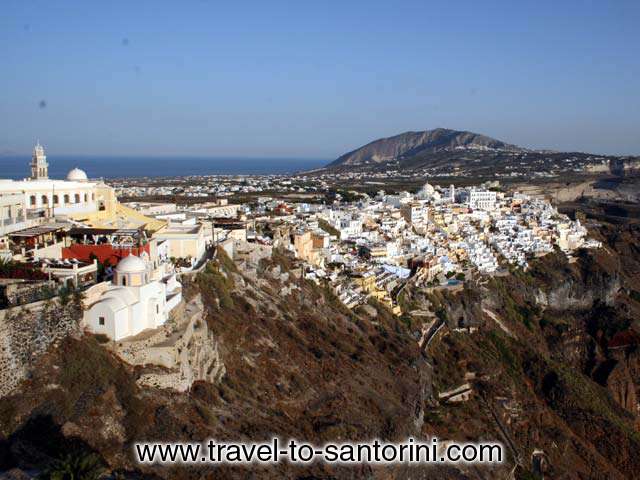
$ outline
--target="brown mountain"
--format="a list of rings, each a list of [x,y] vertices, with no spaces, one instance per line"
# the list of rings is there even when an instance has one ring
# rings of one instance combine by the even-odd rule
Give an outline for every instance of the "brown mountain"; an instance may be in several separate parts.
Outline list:
[[[462,151],[467,150],[525,152],[525,149],[477,133],[440,128],[416,132],[407,132],[391,137],[379,139],[343,155],[327,166],[329,167],[356,166],[371,164],[379,164],[396,160],[406,161],[421,155],[446,151]]]

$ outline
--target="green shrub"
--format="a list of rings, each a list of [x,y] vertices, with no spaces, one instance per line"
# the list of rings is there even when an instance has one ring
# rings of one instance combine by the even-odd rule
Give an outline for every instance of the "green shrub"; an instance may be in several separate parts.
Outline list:
[[[319,219],[318,223],[319,227],[320,228],[329,234],[335,236],[339,238],[340,237],[340,233],[325,220],[323,219]]]
[[[218,263],[223,267],[225,271],[230,272],[238,273],[238,269],[233,260],[228,256],[226,252],[221,246],[217,248],[216,256]]]
[[[56,460],[44,471],[37,478],[45,480],[96,480],[102,477],[105,471],[105,467],[103,461],[97,454],[89,453],[89,454],[78,452],[76,453],[69,453],[62,458]]]
[[[212,306],[216,304],[216,298],[221,309],[231,309],[235,305],[232,297],[232,293],[234,286],[233,280],[228,276],[223,275],[219,269],[219,264],[214,261],[210,261],[203,271],[198,274],[197,281],[200,290],[205,298],[207,304]]]

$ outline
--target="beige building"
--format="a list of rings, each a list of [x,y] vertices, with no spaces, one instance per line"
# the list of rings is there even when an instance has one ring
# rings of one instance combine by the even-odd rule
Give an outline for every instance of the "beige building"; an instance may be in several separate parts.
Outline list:
[[[313,265],[320,265],[322,261],[322,257],[321,253],[323,248],[327,248],[329,245],[329,236],[323,232],[313,232],[308,230],[294,233],[294,238],[293,247],[297,257]]]
[[[24,199],[24,195],[17,193],[7,193],[0,196],[0,251],[2,248],[2,236],[20,230],[37,225],[44,219],[37,215],[32,215],[28,213]]]
[[[203,224],[195,224],[197,225],[179,226],[173,225],[162,228],[153,234],[153,238],[155,238],[159,241],[163,240],[168,242],[169,246],[168,249],[170,257],[181,258],[191,258],[196,262],[203,258],[206,251],[206,243],[205,230]]]
[[[123,204],[138,211],[144,215],[150,216],[170,214],[177,212],[177,205],[174,203],[143,202],[142,202],[131,202]]]
[[[294,233],[294,240],[293,244],[295,252],[297,257],[307,261],[309,261],[310,256],[313,249],[313,242],[310,230],[309,231],[299,232]]]
[[[402,215],[406,222],[412,225],[420,225],[428,221],[428,212],[421,203],[417,202],[411,202],[405,204],[401,206],[400,210]]]

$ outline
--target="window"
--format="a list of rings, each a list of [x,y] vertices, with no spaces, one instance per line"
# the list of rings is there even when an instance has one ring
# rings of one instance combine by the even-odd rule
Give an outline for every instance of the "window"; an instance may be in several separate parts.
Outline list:
[[[43,205],[49,204],[48,203],[48,197],[46,195],[42,195],[41,200]]]
[[[80,195],[76,193],[75,196],[75,203],[80,203]]]
[[[105,318],[101,316],[100,318],[99,316],[99,324],[100,326],[104,326],[105,324]]]
[[[67,204],[70,202],[70,198],[68,194],[65,194],[63,198],[64,199],[64,203]]]
[[[159,314],[159,305],[156,304],[156,313]]]
[[[36,204],[36,196],[34,195],[33,194],[30,198],[30,204],[31,206],[35,206]]]
[[[88,194],[85,193],[84,196],[84,202],[88,202]]]
[[[126,278],[124,275],[122,278],[121,284],[124,286],[126,286]]]
[[[58,205],[59,203],[59,199],[58,195],[54,195],[53,197],[53,201],[54,205]]]

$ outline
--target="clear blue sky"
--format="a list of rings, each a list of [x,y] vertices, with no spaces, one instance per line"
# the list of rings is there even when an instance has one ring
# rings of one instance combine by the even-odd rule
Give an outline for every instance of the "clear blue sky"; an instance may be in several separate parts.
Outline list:
[[[612,153],[640,153],[640,0],[558,1],[302,1],[67,1],[3,0],[0,6],[0,149],[28,153],[37,137],[54,153],[105,154],[311,157],[331,159],[376,138],[406,131],[442,127],[471,130],[524,146]]]

